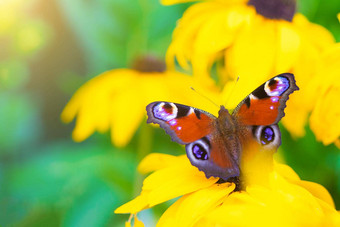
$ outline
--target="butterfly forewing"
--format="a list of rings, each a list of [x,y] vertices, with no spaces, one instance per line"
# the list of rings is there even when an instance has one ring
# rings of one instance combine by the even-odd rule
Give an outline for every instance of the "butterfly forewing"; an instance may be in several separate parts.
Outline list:
[[[211,133],[212,129],[213,121],[217,118],[212,115],[204,111],[191,107],[184,105],[174,103],[166,102],[153,102],[147,106],[146,110],[148,115],[148,123],[153,123],[158,124],[171,136],[172,140],[178,143],[183,144],[187,144],[195,141]]]
[[[284,73],[276,76],[266,82],[260,86],[256,89],[249,95],[237,106],[233,112],[233,117],[236,117],[239,121],[245,125],[270,125],[278,123],[280,119],[284,116],[284,109],[286,106],[286,101],[288,100],[288,96],[294,91],[299,89],[296,84],[293,74],[288,73]]]

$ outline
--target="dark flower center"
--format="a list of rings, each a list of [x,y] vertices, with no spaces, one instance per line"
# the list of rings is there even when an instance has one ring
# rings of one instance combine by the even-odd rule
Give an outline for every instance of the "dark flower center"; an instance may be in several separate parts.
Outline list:
[[[291,22],[296,11],[296,0],[249,0],[247,5],[251,5],[255,7],[257,13],[267,18],[274,19],[282,19]]]
[[[166,68],[165,62],[158,59],[152,56],[148,55],[149,56],[144,56],[136,58],[133,63],[132,66],[132,68],[138,71],[143,72],[163,72],[167,69]]]

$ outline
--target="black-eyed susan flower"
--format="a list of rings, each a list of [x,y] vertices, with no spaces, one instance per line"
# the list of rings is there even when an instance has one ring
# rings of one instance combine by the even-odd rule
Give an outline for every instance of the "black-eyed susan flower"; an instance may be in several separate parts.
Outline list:
[[[130,213],[135,216],[140,211],[180,196],[180,198],[166,210],[158,221],[157,226],[254,226],[258,225],[265,226],[337,226],[340,222],[340,216],[334,207],[333,200],[325,188],[318,184],[301,180],[295,172],[288,166],[275,163],[272,158],[273,153],[263,152],[249,153],[241,165],[243,173],[243,185],[240,191],[235,191],[235,184],[230,182],[220,183],[218,178],[211,177],[207,179],[204,174],[190,164],[189,160],[184,155],[178,157],[162,154],[150,154],[140,164],[138,170],[143,173],[153,172],[144,181],[141,194],[131,201],[116,209],[114,213]]]
[[[310,126],[315,135],[317,139],[321,141],[326,145],[334,143],[340,148],[340,107],[339,103],[340,93],[340,70],[339,66],[340,58],[340,46],[338,43],[325,54],[322,59],[322,65],[319,69],[317,75],[318,79],[314,82],[319,85],[319,89],[317,93],[313,96],[316,100],[316,103],[311,115],[310,120]]]
[[[117,146],[123,146],[128,143],[140,124],[145,115],[145,106],[151,102],[162,100],[169,100],[195,106],[209,108],[214,114],[218,110],[211,104],[204,102],[205,100],[189,88],[193,87],[216,100],[217,100],[216,93],[212,88],[206,89],[195,81],[193,77],[177,72],[165,70],[164,64],[157,61],[153,58],[148,57],[137,60],[133,69],[115,69],[104,73],[92,79],[85,84],[77,91],[63,110],[61,117],[64,122],[70,122],[77,116],[76,124],[72,136],[75,141],[83,141],[96,131],[101,132],[107,132],[110,128],[112,141]]]
[[[319,65],[321,53],[335,43],[334,39],[330,32],[321,26],[310,22],[302,14],[296,13],[296,0],[236,0],[232,1],[222,0],[211,0],[209,1],[202,1],[189,7],[180,20],[173,34],[173,39],[167,51],[167,63],[168,67],[174,67],[174,58],[185,69],[192,68],[194,76],[204,81],[208,77],[211,66],[216,63],[220,67],[219,75],[222,85],[239,77],[238,86],[242,89],[241,93],[243,97],[255,88],[256,81],[265,81],[275,75],[285,72],[292,72],[300,83],[301,92],[292,98],[286,112],[286,117],[282,121],[286,128],[295,136],[304,136],[304,128],[315,101],[312,97],[317,92],[317,86],[311,82]],[[186,1],[163,0],[163,4],[172,4]]]

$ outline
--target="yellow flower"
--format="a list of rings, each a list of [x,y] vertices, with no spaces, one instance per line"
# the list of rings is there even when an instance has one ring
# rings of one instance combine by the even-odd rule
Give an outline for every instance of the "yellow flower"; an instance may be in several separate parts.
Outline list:
[[[318,94],[314,97],[317,101],[310,118],[310,126],[315,135],[317,139],[321,141],[326,145],[334,143],[340,148],[340,107],[339,103],[340,93],[340,70],[339,66],[340,58],[340,43],[333,48],[329,51],[323,56],[323,63],[318,73],[318,77],[322,79],[321,81],[315,81],[319,86]]]
[[[221,0],[210,0],[195,4],[188,8],[180,20],[173,34],[173,39],[168,49],[166,59],[168,67],[174,67],[174,59],[176,58],[180,66],[189,70],[189,62],[192,68],[194,76],[203,81],[208,78],[211,66],[216,63],[219,69],[219,75],[222,85],[240,76],[239,85],[242,89],[243,98],[255,88],[258,81],[265,81],[275,75],[285,72],[293,73],[299,82],[300,92],[291,99],[286,112],[286,118],[282,121],[286,128],[295,136],[303,136],[308,115],[316,101],[312,98],[318,89],[311,80],[314,76],[319,64],[321,53],[335,43],[334,39],[330,32],[321,26],[310,22],[302,15],[295,12],[296,4],[295,0],[275,0],[271,1],[263,0],[251,0],[247,1],[237,0],[233,1]],[[172,4],[180,1],[162,0],[166,4]]]
[[[124,146],[128,143],[140,124],[146,113],[145,107],[151,102],[156,101],[168,101],[181,103],[207,109],[213,113],[216,113],[218,109],[210,103],[210,104],[189,87],[193,87],[216,100],[215,93],[202,87],[190,76],[177,72],[169,71],[165,71],[161,68],[155,69],[157,65],[152,59],[143,59],[146,61],[138,63],[138,70],[132,69],[115,69],[104,73],[92,79],[85,84],[76,92],[63,111],[61,117],[64,122],[70,122],[77,116],[76,125],[72,135],[75,141],[83,141],[96,131],[103,133],[111,129],[111,134],[112,142],[117,146]],[[152,63],[150,67],[150,60]]]
[[[136,227],[144,227],[144,226],[143,222],[138,219],[136,215],[131,215],[129,219],[130,220],[125,223],[125,227],[130,227],[132,226],[131,222],[132,220],[134,221],[133,226]]]
[[[219,183],[217,178],[212,177],[207,179],[204,174],[190,164],[189,160],[183,155],[178,157],[162,154],[151,154],[142,161],[138,168],[141,173],[153,172],[144,181],[141,194],[131,201],[116,209],[114,213],[130,213],[134,215],[143,210],[177,197],[182,196],[164,212],[156,226],[254,226],[258,225],[265,226],[338,226],[340,222],[340,214],[335,210],[332,198],[324,187],[318,184],[301,180],[290,167],[273,162],[271,152],[254,152],[246,154],[245,159],[241,165],[243,174],[244,187],[239,191],[234,191],[235,183]]]

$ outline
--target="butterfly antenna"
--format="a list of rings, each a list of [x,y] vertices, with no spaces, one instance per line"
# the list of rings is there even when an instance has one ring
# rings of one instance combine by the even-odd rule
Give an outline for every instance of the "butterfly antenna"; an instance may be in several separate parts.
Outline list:
[[[214,105],[218,107],[219,108],[221,107],[218,105],[209,98],[196,90],[192,87],[190,87],[191,89],[204,98],[210,102]]]
[[[228,103],[228,102],[232,96],[232,94],[233,94],[236,87],[236,85],[239,80],[240,76],[238,76],[229,94],[227,97],[225,104],[226,107]]]

